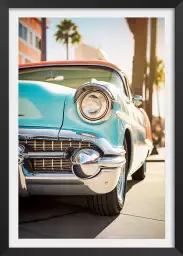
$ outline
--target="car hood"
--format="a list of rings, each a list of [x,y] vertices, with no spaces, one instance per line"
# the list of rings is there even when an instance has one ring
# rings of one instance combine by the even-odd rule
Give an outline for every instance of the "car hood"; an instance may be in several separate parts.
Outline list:
[[[19,81],[19,128],[41,128],[60,129],[63,123],[64,113],[65,101],[68,95],[74,95],[76,90],[74,89],[59,85],[44,82],[32,81]]]

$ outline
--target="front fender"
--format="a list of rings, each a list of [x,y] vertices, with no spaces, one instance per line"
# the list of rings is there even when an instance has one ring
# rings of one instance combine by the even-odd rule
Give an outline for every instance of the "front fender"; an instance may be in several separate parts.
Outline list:
[[[113,106],[112,113],[108,120],[98,123],[90,123],[86,121],[83,120],[79,115],[77,109],[77,105],[75,102],[75,98],[71,95],[67,97],[65,105],[64,114],[64,119],[62,129],[65,130],[70,130],[75,131],[81,133],[87,133],[94,134],[99,138],[104,138],[109,141],[109,143],[113,146],[122,146],[123,144],[123,139],[125,130],[125,126],[124,122],[117,117],[116,113],[120,106],[119,103],[115,102],[114,101]]]

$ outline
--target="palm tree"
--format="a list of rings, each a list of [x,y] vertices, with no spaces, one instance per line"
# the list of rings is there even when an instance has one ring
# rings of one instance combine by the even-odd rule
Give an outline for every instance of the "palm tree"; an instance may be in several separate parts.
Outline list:
[[[58,42],[62,43],[66,45],[67,59],[69,59],[69,50],[68,48],[70,41],[72,45],[73,45],[80,42],[81,40],[81,36],[78,30],[78,28],[76,24],[71,21],[73,20],[69,19],[65,19],[57,25],[57,30],[55,34],[56,40]]]
[[[164,68],[165,70],[165,65],[163,61],[164,60],[158,59],[156,56],[155,63],[155,74],[154,83],[156,91],[157,102],[158,114],[159,126],[160,128],[159,141],[162,136],[163,132],[163,130],[160,113],[160,109],[159,94],[159,89],[163,88],[165,84],[165,73]],[[150,65],[151,64],[147,63],[147,73],[145,77],[145,78],[148,82],[149,79],[150,71]],[[158,154],[158,151],[157,153],[155,142],[154,143],[154,147],[152,153],[154,154]],[[151,103],[152,105],[152,102]]]
[[[163,61],[164,60],[158,59],[156,56],[155,63],[155,76],[154,83],[156,90],[157,103],[158,111],[158,118],[161,125],[160,109],[159,104],[159,89],[164,87],[165,79],[165,73],[164,68],[165,70],[165,65]],[[146,80],[148,81],[150,65],[151,64],[147,63],[147,73],[145,77]]]
[[[160,124],[161,125],[160,109],[159,104],[159,89],[164,86],[165,80],[165,70],[164,72],[165,65],[163,61],[159,59],[160,60],[156,59],[156,74],[155,78],[156,94],[157,98],[158,110],[158,116]]]
[[[147,34],[148,18],[126,18],[127,23],[131,32],[132,32],[134,39],[134,53],[133,62],[132,83],[132,87],[135,95],[142,95],[142,90],[144,75],[146,72],[146,64],[147,44]]]
[[[153,87],[154,83],[155,85],[156,75],[156,59],[157,35],[157,18],[150,18],[150,57],[149,70],[148,81],[147,79],[146,89],[148,89],[149,98],[147,102],[146,103],[146,111],[149,117],[151,125],[152,123],[153,116],[152,113],[152,103]]]

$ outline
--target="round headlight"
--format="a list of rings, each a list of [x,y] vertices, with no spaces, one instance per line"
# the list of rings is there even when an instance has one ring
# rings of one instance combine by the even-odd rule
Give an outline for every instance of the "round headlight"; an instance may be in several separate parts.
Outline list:
[[[83,116],[81,117],[85,119],[88,121],[88,120],[93,121],[100,121],[108,114],[111,109],[111,101],[107,96],[107,95],[100,91],[93,91],[95,92],[90,92],[86,93],[80,98],[79,105],[79,114]]]

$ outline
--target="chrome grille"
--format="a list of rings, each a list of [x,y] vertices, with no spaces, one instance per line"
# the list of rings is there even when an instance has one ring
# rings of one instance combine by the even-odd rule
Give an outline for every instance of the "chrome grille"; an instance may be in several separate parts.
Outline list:
[[[100,151],[100,150],[97,146],[92,143],[85,141],[63,140],[62,141],[56,140],[42,140],[38,139],[40,140],[19,140],[19,144],[24,145],[26,149],[26,152],[65,152],[69,149],[73,149],[68,151],[72,152],[71,153],[76,149],[91,148]],[[32,172],[45,172],[60,171],[71,172],[71,169],[72,165],[69,159],[63,158],[65,159],[55,158],[44,158],[44,155],[43,158],[40,158],[26,159],[24,163],[25,163],[27,169]]]
[[[41,172],[48,171],[71,171],[71,166],[72,166],[70,161],[68,160],[70,159],[32,159],[30,160],[26,160],[28,167],[30,171],[43,171]]]
[[[42,151],[46,152],[55,151],[64,151],[68,149],[69,148],[77,149],[86,148],[90,148],[97,149],[97,146],[96,146],[92,143],[85,141],[72,141],[66,140],[62,141],[54,140],[19,140],[19,144],[26,145],[24,146],[28,147],[28,151],[35,151],[33,152]]]

